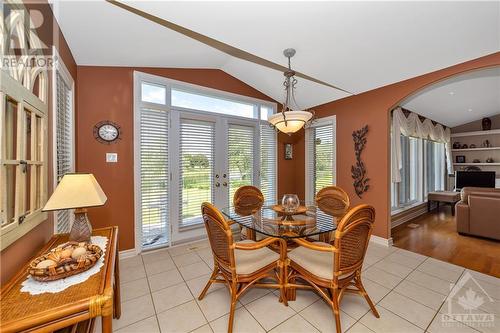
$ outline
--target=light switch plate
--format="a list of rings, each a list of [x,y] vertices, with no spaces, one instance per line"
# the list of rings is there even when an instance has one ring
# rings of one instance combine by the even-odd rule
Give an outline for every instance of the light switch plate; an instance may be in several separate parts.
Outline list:
[[[118,161],[118,154],[116,153],[106,153],[106,162],[109,163],[117,163]]]

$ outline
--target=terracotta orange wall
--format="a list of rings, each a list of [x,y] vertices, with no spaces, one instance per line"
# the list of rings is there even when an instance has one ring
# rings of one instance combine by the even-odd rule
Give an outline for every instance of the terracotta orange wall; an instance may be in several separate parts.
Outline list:
[[[385,238],[390,237],[390,167],[389,112],[403,99],[426,86],[459,73],[481,68],[500,65],[500,51],[493,54],[390,85],[312,108],[319,117],[337,115],[337,184],[349,193],[353,204],[368,203],[375,207],[377,215],[374,230],[375,235]],[[368,142],[362,154],[362,159],[366,165],[371,188],[368,192],[364,194],[363,199],[359,199],[354,192],[350,170],[355,161],[352,132],[367,124],[369,125]],[[297,178],[298,182],[304,184],[303,179]]]
[[[304,152],[305,146],[305,139],[304,130],[300,130],[300,131],[290,136],[282,133],[278,133],[278,199],[281,198],[285,194],[297,194],[301,200],[305,200],[305,156]],[[292,143],[293,147],[293,160],[284,160],[284,151],[285,143]]]
[[[136,70],[177,80],[269,101],[274,100],[233,77],[220,70],[206,69],[175,69],[108,67],[78,66],[78,108],[77,121],[78,125],[77,146],[77,171],[82,172],[93,172],[109,199],[104,207],[89,209],[89,216],[94,227],[100,227],[110,225],[118,225],[120,236],[120,249],[130,249],[134,247],[134,203],[133,124],[133,71]],[[97,142],[93,136],[93,126],[103,120],[112,120],[121,126],[124,138],[115,144],[105,145]],[[283,156],[283,140],[298,140],[300,147],[301,135],[293,137],[280,137],[279,170],[285,169],[291,174],[293,179],[294,162],[300,160],[284,161]],[[295,193],[297,184],[280,180],[278,187],[279,193],[290,192]],[[105,152],[118,152],[118,163],[105,163]]]
[[[46,243],[53,233],[53,221],[51,212],[48,219],[40,224],[28,233],[5,249],[0,254],[0,261],[1,285],[5,284],[22,266],[26,262],[35,255],[38,250]],[[52,11],[49,5],[44,1],[33,2],[33,0],[26,3],[26,8],[40,11],[44,19],[48,22],[53,22],[53,25],[43,25],[37,31],[39,38],[48,45],[55,45],[70,73],[76,82],[76,63],[60,29],[53,17]],[[53,189],[52,186],[53,179],[52,174],[52,132],[52,101],[51,97],[52,91],[51,72],[49,72],[49,113],[48,117],[49,149],[49,157],[48,168],[49,172],[48,185],[49,196]]]

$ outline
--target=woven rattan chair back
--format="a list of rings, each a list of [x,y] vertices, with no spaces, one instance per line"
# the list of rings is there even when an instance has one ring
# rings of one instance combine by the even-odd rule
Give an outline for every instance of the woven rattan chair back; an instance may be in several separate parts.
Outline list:
[[[264,203],[264,197],[261,191],[257,187],[253,186],[243,186],[238,188],[235,193],[233,197],[233,204],[235,208],[240,211],[249,211],[253,212],[260,209]]]
[[[375,209],[371,206],[364,204],[356,206],[352,209],[341,219],[335,232],[335,245],[339,251],[335,253],[334,268],[334,276],[339,276],[350,273],[360,268],[364,259],[375,218]]]
[[[316,195],[315,200],[318,207],[324,212],[331,215],[337,216],[345,214],[349,208],[350,204],[350,200],[348,195],[342,188],[335,186],[328,186],[321,189]]]
[[[232,249],[233,239],[232,231],[225,219],[217,208],[208,202],[204,202],[202,205],[202,215],[215,261],[216,261],[222,271],[232,274],[235,266],[234,258],[234,254]]]

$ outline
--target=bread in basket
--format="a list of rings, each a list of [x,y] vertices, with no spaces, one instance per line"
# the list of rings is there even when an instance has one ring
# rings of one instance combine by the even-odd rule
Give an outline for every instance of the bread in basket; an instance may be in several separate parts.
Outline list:
[[[28,272],[35,280],[42,281],[51,281],[56,280],[74,275],[90,269],[99,259],[103,254],[102,248],[94,244],[73,242],[67,242],[52,249],[47,253],[37,258],[30,263]]]

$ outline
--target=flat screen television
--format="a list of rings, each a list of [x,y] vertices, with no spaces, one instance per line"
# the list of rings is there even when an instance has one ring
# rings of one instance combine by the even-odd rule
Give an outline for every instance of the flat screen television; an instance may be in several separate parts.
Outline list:
[[[495,188],[495,183],[496,173],[493,171],[455,171],[455,189],[458,190],[462,189],[464,187],[480,187]]]

